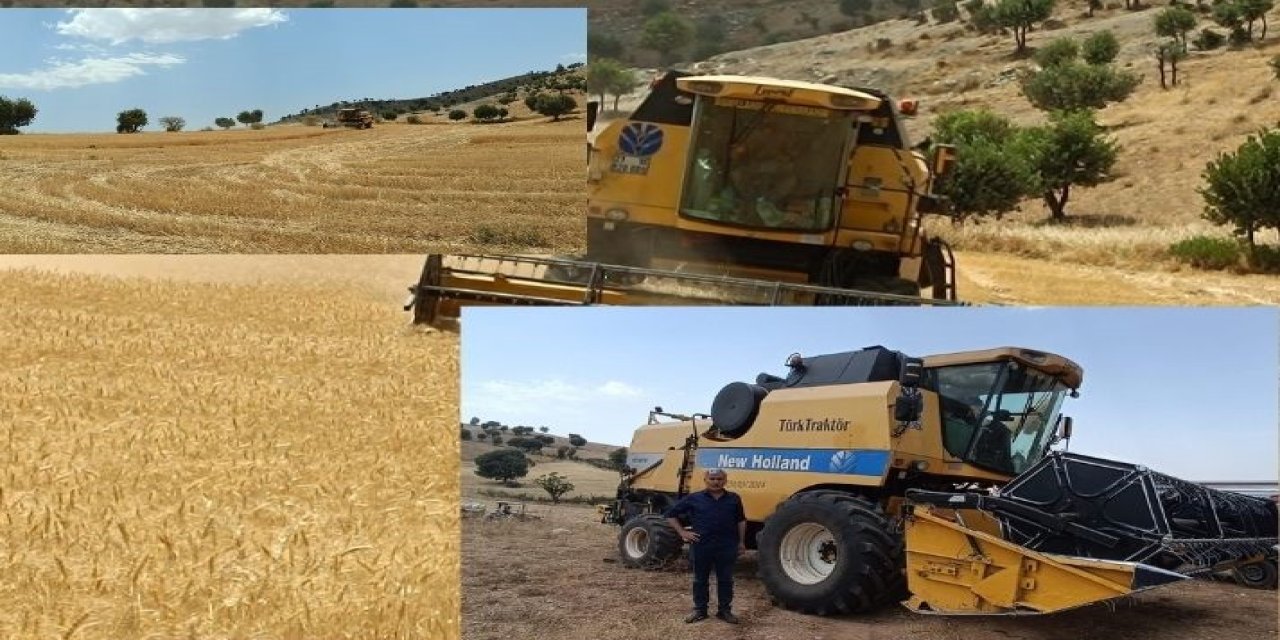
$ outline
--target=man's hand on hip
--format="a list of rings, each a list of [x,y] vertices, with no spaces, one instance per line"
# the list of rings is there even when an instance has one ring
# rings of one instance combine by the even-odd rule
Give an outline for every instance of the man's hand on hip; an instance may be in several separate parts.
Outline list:
[[[681,529],[679,533],[681,538],[685,542],[691,543],[699,541],[699,535],[695,532],[685,529]]]

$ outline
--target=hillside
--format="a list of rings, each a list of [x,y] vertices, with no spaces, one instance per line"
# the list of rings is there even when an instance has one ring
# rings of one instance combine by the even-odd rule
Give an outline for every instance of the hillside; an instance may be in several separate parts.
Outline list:
[[[1279,84],[1266,62],[1280,52],[1280,39],[1273,30],[1264,41],[1237,49],[1192,50],[1179,65],[1180,85],[1166,90],[1160,89],[1155,60],[1154,10],[1101,9],[1090,19],[1077,7],[1060,7],[1049,28],[1030,31],[1027,44],[1033,49],[1061,36],[1081,37],[1103,29],[1115,34],[1122,45],[1115,64],[1143,75],[1143,81],[1128,99],[1099,111],[1097,118],[1120,148],[1109,182],[1072,191],[1067,224],[1047,224],[1047,211],[1040,199],[1026,198],[1018,210],[1000,219],[959,227],[939,218],[931,221],[931,231],[949,240],[960,252],[961,285],[967,300],[1025,304],[1064,302],[1059,284],[1070,283],[1072,303],[1119,303],[1115,287],[1080,286],[1081,278],[1094,282],[1126,282],[1125,302],[1145,304],[1280,303],[1280,278],[1199,271],[1181,265],[1168,253],[1169,245],[1196,235],[1227,236],[1229,232],[1202,219],[1201,174],[1207,162],[1223,152],[1235,150],[1250,134],[1280,121],[1280,102],[1273,96]],[[960,23],[918,25],[914,20],[891,20],[872,27],[726,53],[683,66],[699,72],[756,74],[884,89],[894,96],[920,99],[920,115],[906,124],[915,141],[927,136],[936,115],[955,109],[989,108],[1023,125],[1043,123],[1046,118],[1021,95],[1016,76],[1034,62],[1014,55],[1013,35],[982,35]],[[1207,27],[1226,32],[1202,16],[1194,31]],[[1276,243],[1275,232],[1261,234],[1259,242]],[[1017,261],[1015,269],[996,265],[997,256],[1001,262]],[[640,96],[631,96],[622,106],[634,105]],[[1270,12],[1273,23],[1280,10]]]
[[[618,484],[619,476],[616,471],[592,465],[581,460],[586,459],[604,460],[619,447],[591,442],[577,450],[578,460],[563,460],[556,457],[557,447],[570,445],[567,437],[548,434],[555,438],[555,443],[546,446],[541,454],[529,454],[529,459],[534,463],[526,477],[521,479],[519,487],[506,487],[500,483],[479,477],[475,473],[475,457],[502,448],[486,441],[468,440],[461,441],[461,476],[463,497],[482,501],[505,497],[518,500],[545,500],[549,496],[541,489],[531,481],[541,475],[555,472],[567,477],[576,487],[565,499],[594,497],[605,498],[613,496]],[[477,433],[479,428],[465,425],[461,426]],[[503,436],[509,439],[508,433]]]
[[[839,0],[588,0],[590,37],[589,48],[592,53],[613,57],[637,66],[657,66],[661,61],[659,53],[643,46],[642,37],[646,22],[664,8],[681,17],[693,27],[696,35],[694,42],[675,51],[676,60],[699,59],[718,53],[807,38],[873,24],[890,19],[907,17],[919,10],[913,7],[931,6],[932,1],[908,0],[866,0],[868,8],[852,17],[841,13]]]
[[[340,108],[357,108],[367,110],[376,115],[392,110],[399,115],[430,113],[446,116],[449,109],[462,109],[470,112],[474,107],[486,102],[500,103],[503,99],[510,100],[509,109],[529,111],[522,104],[523,99],[530,94],[560,90],[574,96],[579,103],[585,84],[583,63],[576,63],[549,71],[536,71],[416,98],[365,98],[336,101],[330,104],[302,108],[279,119],[277,123],[301,122],[309,116],[332,119]]]

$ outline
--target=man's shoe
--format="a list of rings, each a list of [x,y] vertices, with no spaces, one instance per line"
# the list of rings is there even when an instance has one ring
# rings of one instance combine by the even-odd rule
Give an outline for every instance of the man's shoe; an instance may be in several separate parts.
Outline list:
[[[701,611],[695,611],[685,618],[685,623],[693,623],[708,619],[708,613]]]
[[[717,612],[716,617],[728,623],[733,624],[738,624],[739,620],[732,612],[728,611]]]

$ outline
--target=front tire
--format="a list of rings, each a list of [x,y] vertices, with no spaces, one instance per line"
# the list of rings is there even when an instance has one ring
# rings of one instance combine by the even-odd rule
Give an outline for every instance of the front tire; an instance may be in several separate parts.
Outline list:
[[[618,543],[619,554],[623,565],[630,568],[656,569],[664,567],[680,556],[683,548],[683,541],[662,515],[646,514],[631,518],[622,528],[619,534]]]
[[[799,494],[787,501],[765,523],[759,538],[759,572],[766,589],[777,604],[787,609],[818,615],[866,612],[906,597],[902,570],[902,538],[872,503],[850,494],[825,491]]]

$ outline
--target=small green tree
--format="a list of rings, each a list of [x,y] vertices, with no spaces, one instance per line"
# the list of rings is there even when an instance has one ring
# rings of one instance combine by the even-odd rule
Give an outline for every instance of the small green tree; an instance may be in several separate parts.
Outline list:
[[[541,426],[537,428],[541,433],[545,434],[549,433],[549,427],[545,426]]]
[[[680,57],[680,50],[685,48],[691,41],[694,35],[692,26],[685,20],[676,14],[669,12],[664,12],[650,18],[644,23],[640,41],[642,47],[655,51],[665,67]]]
[[[231,118],[223,117],[219,117],[215,119],[215,125],[224,129],[224,130],[229,129],[235,126],[235,120]]]
[[[261,109],[256,109],[249,112],[251,120],[250,119],[250,124],[256,124],[261,123],[264,117],[264,113]]]
[[[476,457],[474,462],[476,475],[487,479],[496,480],[505,484],[512,484],[514,480],[523,477],[528,473],[529,465],[524,452],[510,447],[487,452]]]
[[[117,118],[117,133],[135,133],[139,131],[148,124],[148,118],[146,112],[142,109],[136,108],[119,112]]]
[[[466,428],[460,428],[460,436],[461,440],[465,441],[469,441],[473,439],[473,434],[471,430]]]
[[[572,97],[564,94],[544,94],[536,101],[535,110],[539,114],[552,117],[554,121],[559,121],[561,116],[571,112],[577,108],[577,103]]]
[[[1114,141],[1107,138],[1103,129],[1095,122],[1091,110],[1051,113],[1049,126],[1025,129],[1017,142],[1019,148],[1031,161],[1052,220],[1061,221],[1066,218],[1066,207],[1072,188],[1094,186],[1106,180],[1117,156],[1118,146]]]
[[[545,490],[551,497],[554,504],[558,504],[562,496],[574,490],[575,486],[566,477],[556,472],[551,473],[540,476],[534,480],[534,484]]]
[[[1061,37],[1053,40],[1035,52],[1034,59],[1041,67],[1048,67],[1075,61],[1079,54],[1079,45],[1074,39],[1067,37]]]
[[[479,426],[481,421],[480,422],[480,418],[476,417],[471,417],[468,424],[472,426]]]
[[[1155,54],[1158,64],[1161,88],[1165,89],[1178,84],[1177,64],[1187,56],[1187,50],[1185,45],[1175,39],[1156,44]]]
[[[628,455],[628,451],[626,447],[622,447],[611,451],[608,455],[609,462],[619,469],[623,468],[626,463]]]
[[[488,103],[477,106],[473,111],[473,116],[477,121],[484,122],[489,122],[498,119],[499,115],[498,107]]]
[[[1198,190],[1205,202],[1204,217],[1215,224],[1232,226],[1234,235],[1245,238],[1252,262],[1257,258],[1255,235],[1259,230],[1280,228],[1280,130],[1272,129],[1251,136],[1234,152],[1219,154],[1217,158],[1207,164],[1202,174],[1205,185]]]
[[[1100,31],[1092,34],[1083,41],[1081,49],[1081,54],[1086,63],[1093,65],[1103,65],[1112,63],[1119,52],[1120,44],[1115,35],[1110,31]]]
[[[991,9],[993,19],[996,25],[1011,30],[1015,38],[1016,48],[1016,53],[1020,54],[1025,53],[1027,46],[1026,34],[1034,25],[1051,17],[1055,0],[999,0]]]
[[[383,119],[393,121],[397,119],[399,115],[398,111],[392,110],[383,110],[380,115]]]
[[[1211,16],[1215,23],[1233,32],[1238,30],[1243,32],[1243,13],[1240,6],[1235,1],[1227,0],[1227,1],[1214,4],[1212,8]]]
[[[1266,14],[1274,7],[1274,0],[1234,0],[1239,8],[1241,19],[1246,23],[1246,32],[1252,41],[1255,22],[1261,21],[1262,29],[1259,39],[1265,39],[1267,30]]]
[[[1187,33],[1195,28],[1197,19],[1195,14],[1189,9],[1180,5],[1175,5],[1163,9],[1154,16],[1153,21],[1156,34],[1160,36],[1173,38],[1185,46],[1187,39]]]
[[[1028,194],[1039,193],[1037,177],[1025,153],[1020,153],[1012,144],[1019,130],[1006,118],[986,110],[947,112],[936,119],[932,138],[943,144],[956,146],[957,162],[951,173],[938,187],[939,192],[947,196],[958,219],[963,220],[971,217],[1000,216],[1014,209]]]
[[[612,92],[620,76],[625,72],[621,64],[615,60],[607,58],[597,58],[591,62],[587,69],[587,89],[589,93],[598,95],[602,104],[605,99],[606,95]],[[536,97],[530,106],[531,111],[536,103]]]
[[[252,113],[247,110],[239,112],[236,117],[236,120],[242,124],[247,126],[254,122]]]
[[[25,98],[19,98],[11,99],[0,95],[0,135],[14,135],[19,133],[18,128],[30,125],[39,111],[30,100]]]
[[[449,119],[456,121],[462,120],[467,118],[467,114],[464,110],[456,109],[450,111],[448,115]]]
[[[484,441],[488,439],[490,435],[486,432],[482,431],[478,433],[475,436],[478,441]]]
[[[582,447],[586,445],[588,441],[580,435],[576,434],[569,434],[568,437],[570,444],[574,447]]]
[[[1109,65],[1092,65],[1079,62],[1071,62],[1042,69],[1029,75],[1022,80],[1021,89],[1025,97],[1037,108],[1048,111],[1061,110],[1100,109],[1109,103],[1122,101],[1127,98],[1141,81],[1139,76],[1131,72],[1115,69]]]
[[[159,122],[167,132],[180,132],[185,126],[185,119],[174,116],[159,117]]]
[[[503,445],[504,439],[499,433],[495,432],[489,437],[491,442],[494,446],[498,446]]]

